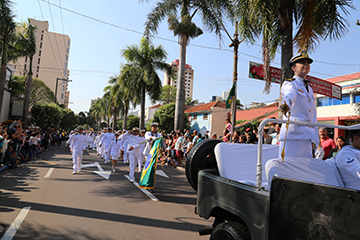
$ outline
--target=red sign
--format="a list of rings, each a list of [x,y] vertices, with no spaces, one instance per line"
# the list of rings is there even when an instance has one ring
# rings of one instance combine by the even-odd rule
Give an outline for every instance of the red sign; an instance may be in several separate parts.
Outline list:
[[[342,98],[342,87],[333,83],[308,75],[306,79],[310,80],[310,85],[315,93],[320,94],[341,100]],[[250,78],[254,78],[260,80],[264,80],[264,74],[263,65],[258,63],[252,62],[250,62],[249,71],[249,76]],[[281,74],[281,69],[273,67],[270,67],[271,79],[272,82],[280,84]]]

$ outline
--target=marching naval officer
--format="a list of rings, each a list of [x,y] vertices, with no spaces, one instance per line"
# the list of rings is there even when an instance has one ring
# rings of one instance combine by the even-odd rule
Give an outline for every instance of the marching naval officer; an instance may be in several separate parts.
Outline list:
[[[155,139],[161,137],[161,134],[156,132],[158,131],[158,123],[156,122],[152,122],[151,125],[151,131],[146,132],[145,134],[145,138],[147,142],[144,150],[143,151],[143,155],[147,158],[152,146],[153,141],[157,140]]]
[[[137,159],[141,158],[140,157],[140,150],[142,139],[143,138],[139,137],[139,129],[135,127],[134,129],[133,127],[132,135],[128,135],[128,145],[127,149],[129,153],[130,170],[129,174],[130,180],[130,182],[133,182],[135,178],[134,179],[134,174],[137,163]]]
[[[292,58],[289,63],[289,66],[294,73],[293,79],[285,80],[281,88],[282,103],[279,107],[284,115],[283,119],[287,120],[290,113],[290,121],[299,121],[317,123],[315,100],[313,90],[309,84],[309,82],[306,78],[310,70],[310,65],[313,61],[304,51],[301,54]],[[319,142],[318,127],[313,127],[290,124],[288,129],[286,142],[285,145],[285,157],[312,158],[312,142],[318,146]],[[282,124],[279,139],[280,143],[279,152],[279,157],[281,156],[281,152],[283,149],[286,132],[286,124]]]
[[[69,138],[70,151],[72,152],[73,168],[73,173],[71,174],[75,174],[78,173],[81,169],[81,165],[84,149],[85,151],[86,145],[86,136],[82,134],[83,132],[83,127],[79,127],[78,132],[78,133],[73,134],[73,135],[70,140]]]
[[[112,128],[107,128],[108,132],[105,133],[103,138],[102,139],[100,143],[100,147],[103,146],[104,146],[105,154],[105,163],[110,162],[110,145],[111,141],[115,139],[115,136],[113,132],[112,134]]]

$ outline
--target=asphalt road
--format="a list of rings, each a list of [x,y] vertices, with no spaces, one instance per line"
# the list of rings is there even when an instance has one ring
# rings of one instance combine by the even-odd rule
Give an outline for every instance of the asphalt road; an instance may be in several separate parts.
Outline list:
[[[149,239],[208,239],[209,236],[198,236],[198,230],[211,226],[212,221],[203,219],[194,213],[196,202],[196,193],[188,184],[183,170],[158,166],[158,170],[162,170],[169,178],[157,175],[155,190],[153,194],[159,201],[154,201],[145,194],[125,177],[128,173],[129,169],[128,165],[118,162],[116,172],[111,174],[108,180],[93,171],[99,171],[97,166],[83,168],[79,174],[72,175],[71,155],[65,146],[55,147],[40,155],[41,160],[34,160],[24,164],[13,170],[6,170],[0,173],[0,236],[2,240],[13,232],[15,239]],[[83,164],[91,164],[98,162],[105,171],[111,171],[110,163],[105,164],[94,152],[84,152]],[[135,177],[137,182],[139,181],[140,173],[136,172]]]

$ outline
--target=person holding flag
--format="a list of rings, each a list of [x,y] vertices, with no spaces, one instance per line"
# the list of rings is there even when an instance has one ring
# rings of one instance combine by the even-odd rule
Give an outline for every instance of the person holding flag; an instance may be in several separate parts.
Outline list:
[[[147,189],[152,193],[155,186],[155,177],[157,162],[159,156],[163,145],[163,138],[160,133],[157,133],[158,129],[158,122],[151,122],[151,131],[145,132],[145,138],[147,142],[143,154],[147,156],[145,165],[143,170],[141,176],[139,183],[140,188]]]

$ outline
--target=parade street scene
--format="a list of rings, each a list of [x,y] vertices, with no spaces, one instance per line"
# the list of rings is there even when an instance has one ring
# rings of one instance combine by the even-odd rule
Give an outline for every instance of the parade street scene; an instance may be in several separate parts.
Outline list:
[[[360,49],[360,0],[157,0],[122,1],[68,0],[0,0],[0,240],[137,239],[191,240],[199,239],[222,240],[333,240],[360,239]]]

